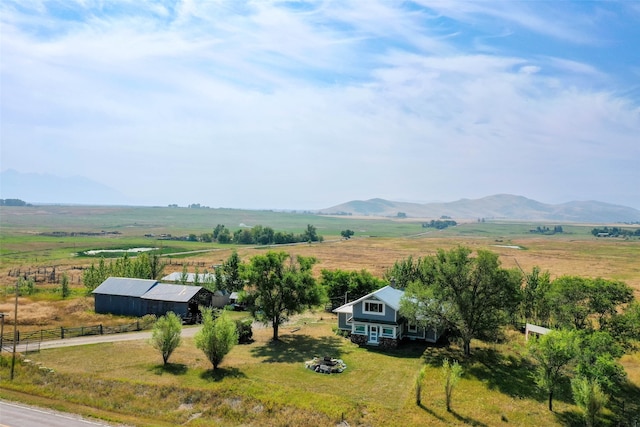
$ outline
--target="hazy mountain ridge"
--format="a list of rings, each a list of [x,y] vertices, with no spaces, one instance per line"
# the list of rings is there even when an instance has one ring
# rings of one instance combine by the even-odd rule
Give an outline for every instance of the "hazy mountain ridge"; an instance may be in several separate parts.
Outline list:
[[[521,196],[505,194],[500,194],[477,199],[462,199],[457,201],[444,203],[429,203],[423,204],[417,203],[395,202],[377,198],[365,201],[352,201],[321,210],[322,214],[338,213],[356,215],[397,217],[399,213],[404,213],[407,217],[422,218],[439,218],[443,216],[448,216],[454,219],[475,219],[479,218],[492,219],[523,220],[608,223],[619,222],[640,222],[640,210],[628,207],[595,201],[576,201],[559,204],[546,204]]]
[[[53,204],[85,204],[108,205],[128,204],[127,197],[110,187],[82,176],[63,177],[47,174],[23,173],[11,169],[0,172],[0,193],[2,199],[15,198],[34,204],[40,203]]]

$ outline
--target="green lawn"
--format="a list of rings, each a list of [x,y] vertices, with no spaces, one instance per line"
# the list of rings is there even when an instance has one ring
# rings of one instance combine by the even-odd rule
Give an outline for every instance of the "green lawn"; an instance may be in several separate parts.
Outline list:
[[[116,420],[138,419],[137,425],[155,425],[184,423],[190,419],[189,425],[334,425],[344,418],[350,425],[392,426],[433,425],[438,426],[467,424],[478,425],[564,425],[579,421],[579,416],[566,387],[557,394],[554,414],[547,410],[545,396],[536,390],[530,377],[532,366],[524,355],[522,336],[514,332],[509,343],[489,345],[474,341],[473,356],[469,359],[463,359],[456,347],[436,347],[410,342],[399,350],[385,352],[355,346],[345,339],[331,334],[332,318],[318,312],[282,329],[281,342],[273,343],[268,340],[270,329],[255,330],[256,343],[234,347],[217,372],[212,372],[208,362],[188,338],[172,356],[168,367],[162,367],[160,355],[145,342],[127,342],[48,350],[27,356],[35,363],[18,365],[16,380],[12,384],[7,381],[8,366],[0,370],[0,397],[10,397],[12,390],[54,399],[55,405],[75,405],[101,417]],[[454,392],[452,413],[446,412],[439,371],[443,357],[460,359],[465,369],[465,375]],[[349,368],[341,374],[325,375],[306,370],[303,363],[316,355],[342,358]],[[424,362],[428,365],[421,407],[415,405],[414,383],[418,371]],[[632,386],[630,397],[640,396],[637,386]],[[603,421],[613,421],[613,413],[606,412]],[[637,407],[627,403],[627,411],[638,411]]]

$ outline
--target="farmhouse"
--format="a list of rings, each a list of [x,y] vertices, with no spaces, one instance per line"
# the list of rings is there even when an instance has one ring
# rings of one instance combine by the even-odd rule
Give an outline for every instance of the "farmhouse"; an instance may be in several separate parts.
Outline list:
[[[351,341],[360,345],[370,345],[388,347],[396,347],[402,339],[423,340],[430,342],[435,342],[440,338],[442,331],[435,328],[426,328],[410,323],[399,314],[400,301],[405,292],[390,286],[386,286],[357,300],[346,304],[333,310],[338,316],[338,328],[350,333]]]
[[[93,291],[96,313],[123,315],[140,317],[150,313],[159,316],[171,311],[183,317],[198,312],[198,306],[211,306],[213,294],[209,291],[198,286],[163,284],[155,280],[109,277]]]

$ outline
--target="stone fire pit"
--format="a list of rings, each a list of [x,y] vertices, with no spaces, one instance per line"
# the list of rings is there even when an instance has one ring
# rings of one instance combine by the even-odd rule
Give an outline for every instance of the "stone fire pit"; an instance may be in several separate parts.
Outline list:
[[[345,363],[340,359],[336,359],[328,357],[321,358],[319,357],[314,357],[313,360],[305,362],[305,367],[319,373],[329,374],[336,373],[342,373],[347,367]]]

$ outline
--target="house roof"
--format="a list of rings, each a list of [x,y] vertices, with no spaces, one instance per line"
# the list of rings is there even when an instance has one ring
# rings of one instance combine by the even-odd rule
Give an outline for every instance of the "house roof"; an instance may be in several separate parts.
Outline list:
[[[91,293],[98,294],[139,297],[143,295],[159,283],[157,282],[159,281],[146,279],[127,278],[115,277],[109,277]]]
[[[356,300],[341,306],[332,311],[336,313],[352,313],[352,306],[364,300],[374,297],[397,311],[400,307],[400,301],[405,292],[388,285],[376,291],[366,295]]]
[[[199,292],[204,288],[199,286],[166,284],[160,283],[140,297],[143,299],[148,300],[154,300],[176,302],[188,302]]]

